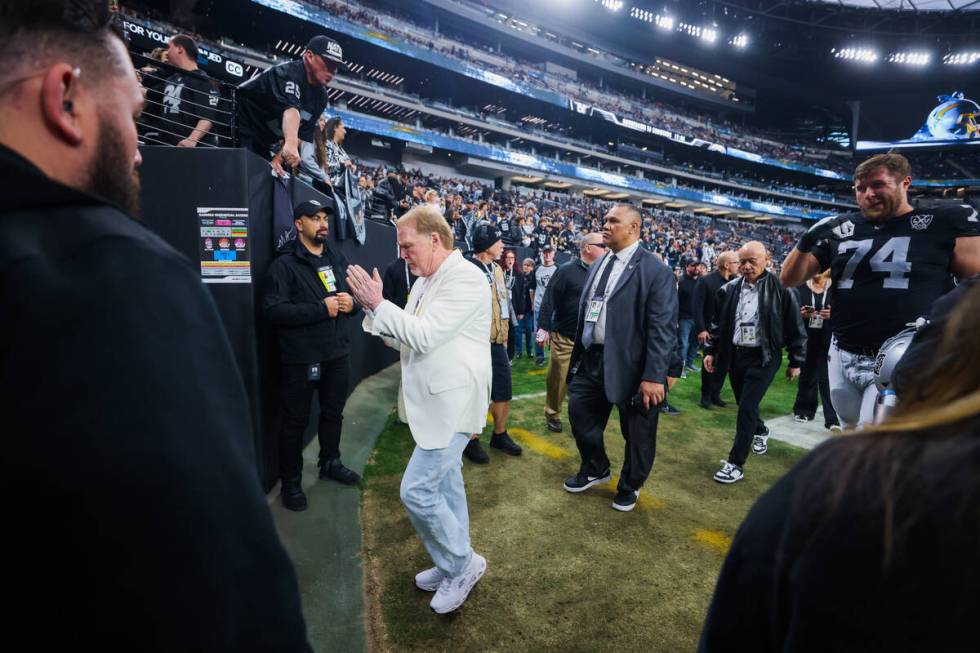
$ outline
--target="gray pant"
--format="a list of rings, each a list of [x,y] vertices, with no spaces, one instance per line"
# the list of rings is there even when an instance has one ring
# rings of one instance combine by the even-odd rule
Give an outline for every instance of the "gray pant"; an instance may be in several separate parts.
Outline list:
[[[470,438],[470,434],[456,433],[447,448],[427,450],[416,447],[404,473],[400,489],[400,497],[407,510],[411,523],[436,566],[448,576],[457,576],[463,572],[472,554],[469,533],[469,521],[465,490],[462,474],[462,453]]]

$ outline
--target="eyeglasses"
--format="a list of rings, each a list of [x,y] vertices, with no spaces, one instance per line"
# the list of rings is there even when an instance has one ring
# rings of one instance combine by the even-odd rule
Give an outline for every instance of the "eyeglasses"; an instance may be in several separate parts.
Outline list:
[[[607,249],[607,245],[600,243],[587,243],[587,246],[600,248],[601,249]]]

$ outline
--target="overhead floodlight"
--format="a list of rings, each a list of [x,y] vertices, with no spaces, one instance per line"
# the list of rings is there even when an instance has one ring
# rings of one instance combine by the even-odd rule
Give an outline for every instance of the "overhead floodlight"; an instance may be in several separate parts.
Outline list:
[[[654,21],[656,25],[662,29],[669,31],[673,30],[675,25],[675,21],[673,17],[666,15],[657,15]]]
[[[631,8],[630,16],[637,19],[650,23],[654,23],[656,16],[653,12],[635,7]]]
[[[707,27],[702,29],[700,36],[702,39],[712,44],[717,38],[718,33],[716,29]]]
[[[947,65],[972,65],[980,61],[980,51],[965,51],[957,53],[948,53],[943,58],[943,63]]]
[[[836,58],[855,61],[863,63],[873,63],[878,60],[879,54],[874,50],[870,48],[856,48],[850,47],[839,49],[835,48],[831,49],[831,54]]]
[[[729,43],[733,46],[742,49],[746,48],[748,44],[748,34],[742,33],[730,38]]]
[[[887,57],[886,61],[890,63],[895,63],[916,66],[923,66],[928,64],[931,59],[931,54],[927,51],[904,51],[892,53]]]
[[[620,11],[624,4],[623,0],[595,0],[598,2],[604,7],[612,11]]]

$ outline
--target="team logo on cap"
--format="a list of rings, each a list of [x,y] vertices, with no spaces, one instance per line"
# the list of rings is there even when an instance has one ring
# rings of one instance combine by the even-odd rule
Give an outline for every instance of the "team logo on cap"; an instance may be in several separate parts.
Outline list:
[[[321,205],[318,201],[314,199],[315,200],[309,200],[309,204],[311,204],[315,206],[321,206]]]
[[[327,54],[331,56],[343,60],[343,54],[342,49],[339,43],[332,41],[327,44]]]
[[[934,218],[934,214],[925,214],[921,215],[911,215],[911,228],[917,230],[924,230],[928,228]]]

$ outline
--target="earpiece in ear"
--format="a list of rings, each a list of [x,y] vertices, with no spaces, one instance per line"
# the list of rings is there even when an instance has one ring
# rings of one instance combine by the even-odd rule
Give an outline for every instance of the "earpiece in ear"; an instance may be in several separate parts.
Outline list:
[[[63,102],[63,107],[66,112],[71,113],[73,112],[73,102],[71,101],[67,101],[67,100]]]

